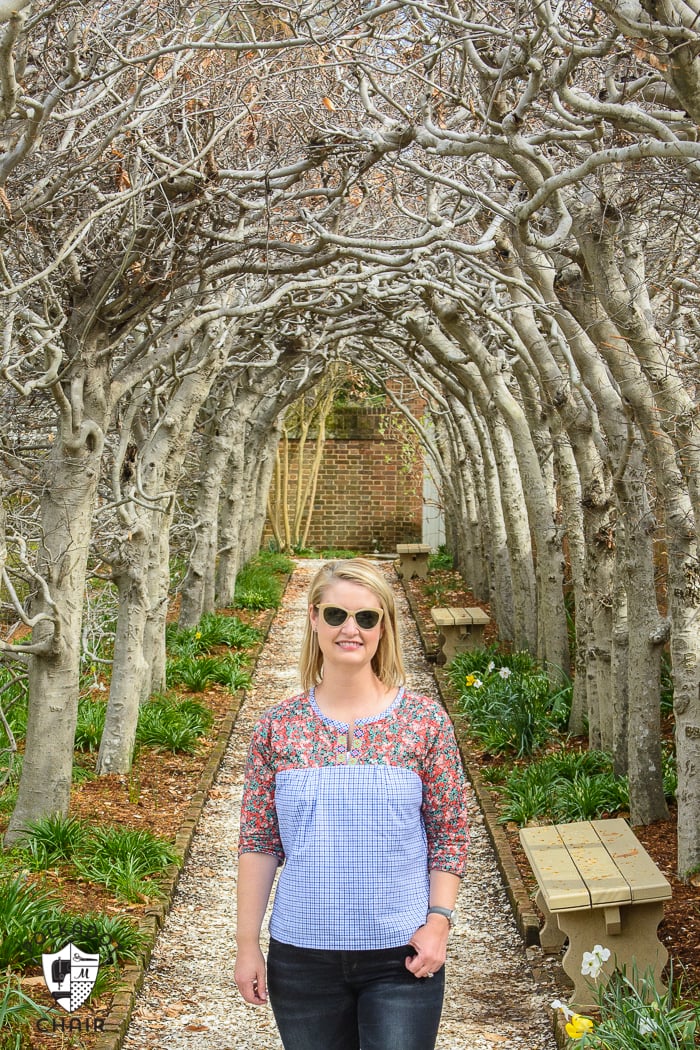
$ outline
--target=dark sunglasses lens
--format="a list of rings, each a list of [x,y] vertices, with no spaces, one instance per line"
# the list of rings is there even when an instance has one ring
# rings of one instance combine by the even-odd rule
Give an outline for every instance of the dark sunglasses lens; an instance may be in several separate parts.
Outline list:
[[[347,614],[345,610],[339,607],[331,606],[326,606],[323,610],[323,616],[326,624],[332,627],[338,627],[342,625],[347,618]]]
[[[364,609],[366,610],[361,610],[354,614],[354,617],[357,624],[361,629],[369,630],[375,627],[379,621],[380,615],[378,611],[371,609]]]

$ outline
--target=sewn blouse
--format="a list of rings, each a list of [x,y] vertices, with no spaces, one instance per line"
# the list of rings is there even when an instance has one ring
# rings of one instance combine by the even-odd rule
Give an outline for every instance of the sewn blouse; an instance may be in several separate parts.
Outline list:
[[[451,722],[439,702],[401,690],[383,713],[355,721],[351,741],[348,725],[322,714],[312,691],[290,698],[266,713],[255,728],[247,761],[238,853],[272,853],[282,865],[270,922],[270,934],[278,940],[301,947],[344,950],[386,948],[404,945],[425,921],[429,900],[429,870],[440,869],[462,877],[465,868],[468,837],[464,776]]]

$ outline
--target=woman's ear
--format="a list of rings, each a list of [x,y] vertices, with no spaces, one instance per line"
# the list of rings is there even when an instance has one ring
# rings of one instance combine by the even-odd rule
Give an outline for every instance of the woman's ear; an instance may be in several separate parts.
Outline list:
[[[312,629],[314,632],[317,630],[318,622],[318,608],[310,603],[309,608],[309,616],[311,624]]]

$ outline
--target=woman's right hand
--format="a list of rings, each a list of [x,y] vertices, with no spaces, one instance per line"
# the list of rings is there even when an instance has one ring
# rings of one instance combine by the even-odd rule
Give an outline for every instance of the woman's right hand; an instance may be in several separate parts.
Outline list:
[[[265,1005],[267,1001],[266,966],[264,955],[258,945],[239,947],[237,952],[234,975],[235,982],[238,989],[245,1001],[255,1006]]]

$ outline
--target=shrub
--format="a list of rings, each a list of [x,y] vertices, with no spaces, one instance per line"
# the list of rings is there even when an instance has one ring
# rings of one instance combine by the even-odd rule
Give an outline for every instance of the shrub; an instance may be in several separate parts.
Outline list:
[[[53,896],[38,886],[32,884],[23,876],[8,876],[0,879],[0,969],[23,969],[37,964],[45,947],[47,929],[61,914],[58,902]]]
[[[84,849],[89,835],[88,825],[74,817],[55,814],[28,823],[26,827],[27,836],[23,841],[23,847],[30,856],[35,870],[44,870],[57,864],[70,861],[74,855]]]
[[[188,656],[192,657],[209,653],[214,647],[224,645],[233,649],[245,649],[257,643],[261,637],[261,632],[255,628],[246,624],[236,617],[213,614],[205,614],[196,628],[179,628],[173,623],[166,628],[166,646],[172,657]]]
[[[468,719],[470,733],[488,752],[513,754],[519,757],[531,754],[554,736],[565,723],[570,709],[571,686],[568,682],[553,692],[548,678],[528,653],[499,654],[495,647],[485,649],[468,651],[457,656],[448,666],[448,675],[459,693],[458,706]]]

